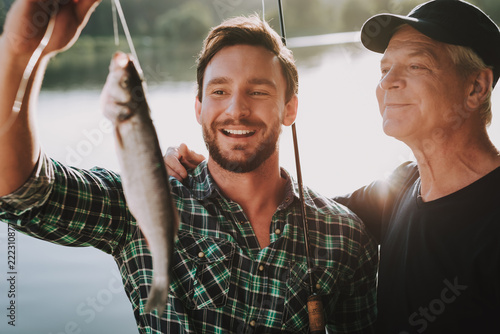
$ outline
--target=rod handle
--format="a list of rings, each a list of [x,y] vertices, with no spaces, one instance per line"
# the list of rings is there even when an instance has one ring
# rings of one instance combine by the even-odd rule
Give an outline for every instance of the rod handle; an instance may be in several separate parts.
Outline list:
[[[325,325],[324,310],[322,301],[321,296],[315,294],[308,297],[307,305],[309,318],[309,326],[311,334],[325,334]]]

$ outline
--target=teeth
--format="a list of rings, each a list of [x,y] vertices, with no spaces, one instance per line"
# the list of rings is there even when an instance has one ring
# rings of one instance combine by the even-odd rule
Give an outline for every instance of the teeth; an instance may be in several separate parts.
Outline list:
[[[255,131],[243,130],[232,130],[224,129],[224,131],[230,134],[237,135],[246,135],[254,132]]]

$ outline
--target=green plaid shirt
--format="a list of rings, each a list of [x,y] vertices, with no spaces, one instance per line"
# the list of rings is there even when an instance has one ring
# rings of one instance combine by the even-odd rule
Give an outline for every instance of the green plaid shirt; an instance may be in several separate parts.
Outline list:
[[[43,155],[33,175],[21,189],[0,199],[0,219],[16,226],[21,232],[62,245],[73,246],[93,246],[113,256],[121,273],[125,290],[132,304],[139,331],[145,333],[304,333],[309,329],[306,305],[309,289],[302,231],[300,220],[300,206],[295,183],[283,169],[282,176],[288,180],[285,197],[272,218],[270,233],[271,245],[261,250],[257,239],[240,205],[224,197],[211,177],[205,162],[196,168],[182,184],[171,177],[172,190],[181,220],[173,262],[171,287],[168,305],[163,315],[145,312],[144,308],[152,281],[152,259],[144,238],[126,205],[119,175],[101,168],[83,170],[64,166]],[[377,247],[355,215],[332,200],[323,197],[306,188],[305,193],[316,290],[323,300],[328,329],[334,333],[354,333],[369,332],[376,317],[376,293]]]

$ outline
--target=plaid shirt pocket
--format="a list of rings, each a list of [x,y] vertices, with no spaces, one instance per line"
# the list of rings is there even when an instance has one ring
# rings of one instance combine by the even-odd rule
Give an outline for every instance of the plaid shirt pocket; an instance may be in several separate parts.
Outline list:
[[[226,304],[229,291],[232,263],[235,252],[235,245],[228,241],[223,239],[213,238],[192,233],[180,232],[177,238],[179,238],[174,256],[173,269],[172,267],[173,281],[171,287],[173,295],[180,299],[185,306],[189,309],[212,309],[221,307]]]

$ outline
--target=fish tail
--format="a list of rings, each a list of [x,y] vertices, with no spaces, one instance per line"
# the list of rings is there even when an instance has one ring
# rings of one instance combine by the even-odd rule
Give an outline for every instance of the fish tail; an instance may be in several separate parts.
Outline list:
[[[145,311],[150,312],[156,308],[160,317],[161,317],[166,306],[168,300],[169,288],[169,284],[168,277],[164,276],[159,278],[153,277],[153,283],[150,291],[148,296],[148,300],[145,306]]]

